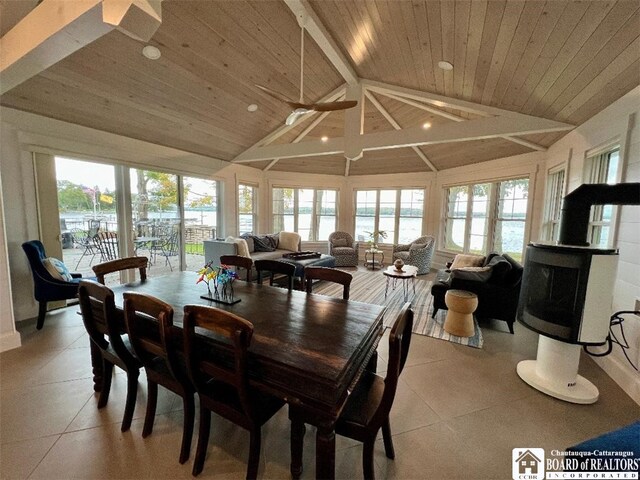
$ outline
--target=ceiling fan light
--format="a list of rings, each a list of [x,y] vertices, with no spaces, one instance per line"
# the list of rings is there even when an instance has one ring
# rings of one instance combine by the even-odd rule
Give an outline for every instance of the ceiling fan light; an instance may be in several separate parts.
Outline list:
[[[438,67],[443,70],[448,71],[452,70],[454,65],[449,62],[445,61],[439,61],[438,63]]]

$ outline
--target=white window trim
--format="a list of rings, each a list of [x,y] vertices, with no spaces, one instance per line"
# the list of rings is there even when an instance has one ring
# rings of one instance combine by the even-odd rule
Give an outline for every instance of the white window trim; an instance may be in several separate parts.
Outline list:
[[[379,225],[380,191],[387,190],[396,190],[396,200],[395,211],[397,212],[394,219],[394,225],[395,239],[390,239],[386,238],[387,242],[377,242],[380,244],[398,244],[399,226],[401,215],[400,216],[401,206],[401,190],[420,190],[424,191],[422,209],[423,214],[421,218],[421,231],[419,236],[424,236],[424,230],[425,220],[427,213],[427,188],[423,186],[391,186],[389,187],[378,187],[370,188],[368,187],[354,188],[352,197],[353,201],[352,207],[353,209],[353,222],[351,230],[354,236],[358,234],[355,230],[356,226],[356,218],[363,215],[357,215],[357,194],[361,191],[376,191],[376,197],[375,212],[373,216],[374,220],[374,231],[379,230]],[[417,217],[401,217],[404,218],[419,218]]]
[[[258,204],[259,188],[258,184],[254,182],[238,180],[235,192],[236,214],[236,227],[235,231],[236,235],[240,235],[240,209],[239,194],[241,186],[245,186],[253,188],[252,203],[252,223],[254,230],[257,228],[258,222]],[[255,234],[258,232],[252,232]]]
[[[470,187],[477,184],[491,184],[489,196],[489,210],[487,216],[489,227],[486,250],[485,254],[489,253],[495,249],[495,229],[497,221],[497,210],[498,206],[497,191],[497,184],[511,180],[527,179],[529,183],[525,224],[522,256],[524,257],[525,249],[530,237],[531,224],[532,220],[532,190],[534,187],[534,180],[529,172],[519,175],[489,179],[473,180],[469,182],[460,183],[444,184],[441,187],[441,218],[439,226],[439,236],[438,240],[439,244],[438,252],[454,255],[469,252],[470,232],[471,225],[470,218],[470,210],[472,206],[473,192],[470,188],[467,204],[467,215],[465,219],[465,235],[463,251],[461,252],[446,248],[446,227],[448,204],[448,192],[450,188],[457,187]]]
[[[542,222],[542,238],[547,241],[554,241],[558,238],[553,238],[554,224],[557,224],[559,231],[559,226],[561,214],[562,200],[567,193],[568,183],[568,166],[566,162],[547,169],[547,174],[545,179],[544,208],[544,212]],[[563,177],[559,201],[560,207],[560,211],[557,219],[551,218],[552,213],[551,208],[554,205],[550,201],[551,193],[549,189],[551,185],[550,182],[550,178],[563,171]]]
[[[298,231],[299,200],[298,199],[299,190],[313,190],[311,226],[312,240],[302,240],[305,242],[325,242],[327,239],[319,240],[316,225],[318,224],[317,220],[319,216],[317,213],[317,191],[334,191],[336,196],[335,205],[335,216],[334,231],[338,228],[339,222],[339,217],[340,189],[321,186],[289,186],[281,184],[274,184],[270,186],[269,196],[270,224],[271,231],[275,230],[275,224],[274,220],[275,214],[273,208],[274,197],[273,192],[274,189],[289,189],[294,191],[294,211],[292,215],[294,222],[294,231]],[[328,215],[319,215],[323,217]]]

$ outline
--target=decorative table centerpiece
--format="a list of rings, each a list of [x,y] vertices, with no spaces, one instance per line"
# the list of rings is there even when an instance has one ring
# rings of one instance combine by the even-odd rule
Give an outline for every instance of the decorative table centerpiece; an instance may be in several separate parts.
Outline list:
[[[196,282],[196,284],[203,282],[207,285],[207,295],[201,295],[201,298],[215,302],[228,305],[232,305],[242,300],[234,297],[233,282],[239,276],[228,265],[213,266],[213,261],[209,261],[202,269],[197,272],[200,276]]]
[[[388,235],[386,231],[380,230],[375,230],[373,231],[365,231],[363,232],[369,236],[369,250],[373,250],[377,249],[380,239],[386,239]]]

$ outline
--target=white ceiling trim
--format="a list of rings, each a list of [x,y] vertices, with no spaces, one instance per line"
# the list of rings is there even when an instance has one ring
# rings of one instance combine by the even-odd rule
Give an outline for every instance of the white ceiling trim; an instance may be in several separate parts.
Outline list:
[[[359,78],[350,62],[342,52],[337,44],[333,39],[315,12],[306,0],[283,0],[296,17],[299,23],[304,26],[306,30],[318,45],[328,59],[344,79],[350,85],[354,85],[359,83]]]
[[[365,95],[374,106],[396,130],[401,130],[402,128],[398,123],[392,116],[368,90],[365,90]],[[419,148],[414,146],[415,147],[411,147],[415,152],[432,171],[436,172],[438,171],[431,161],[427,157]]]
[[[45,0],[0,39],[0,94],[5,93],[116,28],[136,39],[146,41],[150,39],[161,23],[160,0],[77,0],[71,1]]]

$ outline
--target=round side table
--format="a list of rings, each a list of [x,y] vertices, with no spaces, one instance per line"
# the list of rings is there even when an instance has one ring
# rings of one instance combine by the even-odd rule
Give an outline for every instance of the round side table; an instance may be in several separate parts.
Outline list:
[[[473,317],[473,313],[476,309],[478,305],[478,299],[476,294],[462,290],[448,290],[445,295],[445,300],[448,310],[444,326],[444,330],[453,335],[464,337],[469,337],[474,335],[475,331]]]

